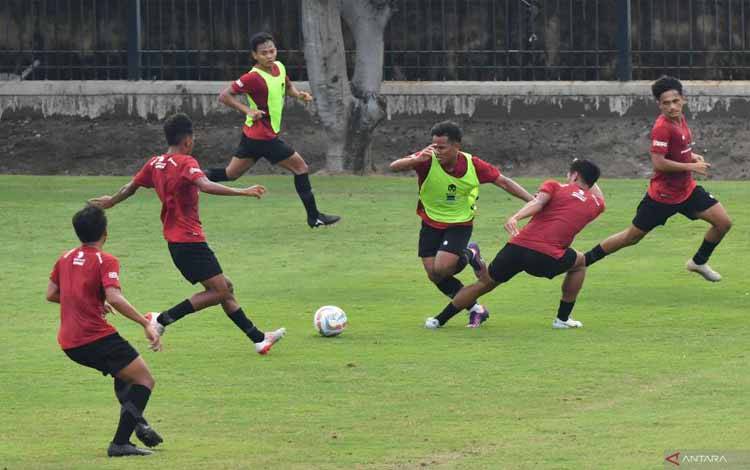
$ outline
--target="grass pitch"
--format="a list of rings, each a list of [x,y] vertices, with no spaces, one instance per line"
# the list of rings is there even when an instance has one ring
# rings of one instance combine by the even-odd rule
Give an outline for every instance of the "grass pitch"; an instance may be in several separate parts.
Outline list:
[[[126,178],[0,176],[0,207],[4,222],[0,278],[3,293],[0,368],[0,469],[237,468],[662,468],[665,452],[685,449],[748,450],[750,395],[748,356],[750,184],[708,181],[706,185],[726,206],[736,225],[710,262],[725,278],[714,285],[684,271],[684,263],[697,249],[707,225],[677,216],[637,246],[619,252],[591,268],[573,315],[586,325],[578,331],[554,331],[549,327],[557,307],[561,278],[550,281],[520,275],[482,299],[493,315],[481,329],[467,330],[463,313],[438,332],[423,329],[423,320],[441,310],[447,300],[428,282],[416,254],[419,220],[414,213],[417,186],[413,178],[313,177],[320,209],[344,216],[341,225],[310,231],[290,177],[245,176],[241,183],[261,182],[270,189],[263,201],[201,195],[201,214],[209,242],[233,282],[241,305],[261,328],[288,327],[288,336],[266,357],[260,357],[218,307],[192,315],[168,329],[163,353],[149,353],[140,328],[118,315],[109,320],[143,353],[157,381],[146,415],[166,440],[154,457],[114,460],[105,456],[119,414],[110,379],[70,362],[57,347],[58,307],[43,300],[49,271],[60,252],[78,245],[69,220],[87,198],[113,192]],[[104,248],[120,258],[125,295],[141,311],[166,309],[195,292],[173,266],[161,234],[158,199],[152,191],[144,190],[109,212],[109,241]],[[585,251],[602,238],[628,226],[648,181],[604,180],[608,210],[581,234],[573,246]],[[496,187],[484,186],[474,235],[489,260],[506,240],[501,222],[521,205]],[[332,303],[346,310],[351,324],[342,337],[318,337],[311,325],[315,308]],[[532,190],[541,180],[519,180]],[[465,282],[473,280],[470,268],[460,275]]]

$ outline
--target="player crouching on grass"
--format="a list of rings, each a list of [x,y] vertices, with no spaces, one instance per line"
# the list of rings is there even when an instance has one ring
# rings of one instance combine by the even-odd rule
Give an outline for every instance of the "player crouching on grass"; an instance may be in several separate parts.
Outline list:
[[[155,382],[144,360],[132,346],[118,334],[117,330],[105,320],[105,314],[112,311],[110,306],[123,315],[141,325],[153,351],[161,349],[160,337],[150,322],[135,309],[121,293],[119,278],[119,263],[116,257],[101,250],[107,239],[107,219],[102,209],[90,205],[73,215],[73,226],[82,245],[67,252],[58,259],[50,276],[46,296],[48,301],[60,304],[61,322],[58,337],[58,342],[68,357],[79,364],[95,369],[114,378],[115,395],[121,404],[119,423],[116,432],[107,452],[110,457],[153,454],[150,450],[135,447],[129,440],[134,430],[139,440],[149,447],[157,446],[163,439],[149,426],[143,415]]]
[[[559,274],[567,273],[562,285],[562,297],[560,301],[557,316],[553,321],[552,327],[562,329],[583,327],[582,323],[570,317],[575,301],[584,281],[586,269],[584,255],[569,247],[576,235],[589,223],[605,210],[604,196],[596,183],[601,172],[594,163],[584,160],[575,160],[570,166],[566,185],[553,180],[544,181],[534,199],[505,221],[504,229],[513,237],[500,251],[490,265],[482,269],[479,281],[460,290],[440,314],[426,320],[425,327],[431,329],[439,328],[464,308],[475,303],[479,297],[495,289],[498,285],[507,282],[522,270],[535,277],[545,277],[551,279]],[[519,231],[517,222],[531,216],[531,221]]]
[[[152,157],[133,178],[114,195],[95,198],[89,202],[105,209],[110,208],[133,195],[139,187],[154,188],[163,205],[161,215],[164,236],[174,263],[185,279],[192,284],[201,283],[205,289],[158,315],[150,315],[151,322],[161,336],[166,327],[191,313],[219,304],[230,319],[253,343],[257,353],[264,355],[287,333],[283,327],[267,334],[258,329],[246,315],[234,297],[232,282],[224,275],[218,260],[206,242],[199,216],[199,192],[225,196],[245,196],[259,198],[265,193],[265,188],[259,185],[243,188],[233,188],[209,181],[191,154],[194,144],[192,121],[186,114],[178,113],[167,119],[164,128],[168,148],[165,154]]]

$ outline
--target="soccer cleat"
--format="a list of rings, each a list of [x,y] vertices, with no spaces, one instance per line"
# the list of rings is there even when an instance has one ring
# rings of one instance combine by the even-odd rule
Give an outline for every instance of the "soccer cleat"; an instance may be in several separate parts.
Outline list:
[[[149,312],[143,316],[149,321],[151,326],[155,329],[157,333],[160,337],[164,335],[165,331],[165,327],[160,323],[157,320],[160,313],[153,312]]]
[[[153,428],[146,424],[138,423],[135,428],[135,435],[142,443],[148,447],[154,447],[163,442],[162,438]]]
[[[441,327],[440,323],[437,319],[433,317],[430,317],[426,319],[425,324],[425,328],[430,329],[437,329]]]
[[[553,329],[562,329],[579,328],[583,327],[582,322],[572,319],[574,318],[569,318],[565,321],[560,320],[559,318],[554,318],[552,325]]]
[[[335,215],[327,215],[319,212],[317,217],[308,217],[307,222],[310,228],[314,228],[322,226],[327,226],[335,224],[340,221],[340,217]]]
[[[486,269],[486,262],[482,259],[479,245],[475,242],[470,242],[467,247],[473,254],[472,258],[469,261],[469,263],[472,267],[474,271],[475,276],[479,279],[481,275],[482,271]]]
[[[699,274],[705,279],[711,282],[718,282],[723,278],[719,273],[715,271],[707,264],[698,265],[691,259],[689,259],[686,264],[686,269],[691,272],[694,272]]]
[[[255,349],[257,353],[263,355],[267,354],[274,344],[280,340],[285,336],[286,332],[286,328],[280,328],[274,331],[265,333],[265,339],[261,342],[255,344]]]
[[[110,443],[106,454],[110,457],[139,456],[145,456],[152,455],[153,451],[137,447],[133,444],[129,442],[126,444],[119,445],[114,443]]]
[[[488,319],[490,315],[487,308],[479,304],[475,304],[480,308],[470,311],[469,312],[469,321],[466,326],[469,328],[477,328]]]

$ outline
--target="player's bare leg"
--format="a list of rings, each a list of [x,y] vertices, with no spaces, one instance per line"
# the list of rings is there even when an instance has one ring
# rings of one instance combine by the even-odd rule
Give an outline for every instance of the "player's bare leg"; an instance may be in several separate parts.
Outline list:
[[[573,319],[570,315],[574,306],[577,296],[583,285],[586,273],[585,258],[583,254],[578,251],[576,260],[572,268],[566,272],[565,278],[562,284],[562,294],[557,315],[552,324],[553,328],[559,329],[578,328],[584,326],[581,322]]]
[[[632,225],[626,229],[610,236],[584,255],[586,264],[588,266],[598,261],[606,256],[615,252],[622,248],[634,245],[638,243],[645,237],[648,232],[642,230]]]
[[[328,215],[323,213],[318,210],[309,179],[309,168],[305,161],[297,151],[289,157],[279,162],[278,165],[288,170],[294,174],[294,180],[295,188],[304,206],[307,213],[307,223],[312,228],[323,226],[333,225],[339,221],[341,217],[334,215]]]
[[[716,247],[731,228],[732,222],[724,207],[719,202],[708,209],[698,214],[697,217],[710,223],[711,226],[705,235],[702,244],[696,253],[686,264],[686,270],[698,273],[707,280],[713,282],[717,282],[721,280],[721,275],[710,267],[707,262]]]

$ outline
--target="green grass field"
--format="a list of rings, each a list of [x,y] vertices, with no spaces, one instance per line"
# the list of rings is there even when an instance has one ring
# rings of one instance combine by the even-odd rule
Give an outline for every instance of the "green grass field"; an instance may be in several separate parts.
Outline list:
[[[163,353],[149,353],[140,328],[119,315],[109,319],[144,355],[157,381],[146,415],[166,440],[154,457],[110,461],[105,454],[119,414],[110,379],[70,362],[54,340],[59,320],[58,306],[44,302],[48,273],[60,252],[78,245],[69,220],[87,198],[113,192],[126,178],[1,176],[0,205],[4,220],[0,280],[3,293],[0,368],[0,469],[203,468],[524,468],[663,468],[664,451],[686,449],[749,450],[750,355],[748,351],[750,183],[709,181],[706,185],[723,202],[736,224],[710,262],[725,278],[714,285],[684,271],[684,264],[698,246],[707,225],[677,216],[636,247],[622,251],[591,268],[573,315],[586,325],[577,331],[551,330],[562,278],[549,281],[520,275],[482,299],[493,315],[481,329],[466,330],[464,313],[438,332],[423,329],[424,319],[439,312],[447,301],[426,278],[416,254],[419,221],[414,212],[417,185],[412,178],[313,177],[320,208],[343,216],[343,222],[333,228],[310,231],[289,177],[249,176],[242,183],[261,182],[270,189],[265,200],[201,196],[201,214],[209,242],[233,282],[239,302],[261,328],[288,327],[288,336],[266,357],[260,357],[218,307],[204,310],[169,328]],[[161,233],[158,201],[154,192],[143,190],[109,212],[109,241],[104,248],[120,258],[125,296],[141,311],[168,309],[195,291],[174,269]],[[609,209],[580,235],[573,247],[586,251],[603,237],[628,226],[647,181],[609,180],[602,182]],[[501,221],[521,204],[497,188],[484,186],[474,236],[490,259],[505,240]],[[319,338],[311,326],[314,309],[325,304],[339,305],[349,314],[350,328],[339,338]],[[541,181],[520,179],[530,190]],[[460,275],[465,282],[473,280],[470,268]]]

